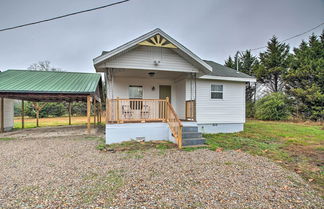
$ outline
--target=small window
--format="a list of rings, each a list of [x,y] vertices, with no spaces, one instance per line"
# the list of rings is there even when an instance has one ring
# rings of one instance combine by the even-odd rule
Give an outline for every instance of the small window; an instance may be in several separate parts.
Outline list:
[[[223,99],[223,85],[218,85],[212,84],[211,87],[211,99]]]
[[[142,99],[143,97],[143,87],[141,86],[129,86],[129,99]]]

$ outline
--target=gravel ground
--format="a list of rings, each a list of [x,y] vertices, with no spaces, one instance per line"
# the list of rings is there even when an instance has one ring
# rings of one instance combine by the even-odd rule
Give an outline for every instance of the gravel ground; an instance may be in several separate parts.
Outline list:
[[[233,151],[223,152],[217,152],[206,150],[198,150],[190,152],[174,150],[158,150],[154,149],[138,152],[101,152],[95,149],[97,142],[96,140],[87,139],[83,136],[68,136],[65,130],[63,136],[47,137],[42,128],[42,137],[36,137],[37,131],[33,131],[32,138],[23,137],[15,140],[0,141],[0,208],[98,208],[102,207],[125,208],[264,208],[324,208],[324,201],[296,174],[286,170],[262,157],[256,157],[240,152]]]

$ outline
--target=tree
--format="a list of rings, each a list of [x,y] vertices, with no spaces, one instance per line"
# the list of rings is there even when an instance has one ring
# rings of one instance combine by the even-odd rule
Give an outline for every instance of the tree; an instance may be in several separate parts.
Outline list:
[[[310,36],[308,42],[302,41],[298,48],[294,48],[294,54],[292,57],[290,67],[285,76],[285,81],[287,84],[286,93],[295,99],[296,116],[301,116],[306,119],[319,120],[324,120],[324,49],[324,30],[319,38],[314,34]]]
[[[226,60],[225,61],[225,66],[233,69],[237,67],[235,67],[236,65],[231,56],[228,56],[230,57]]]
[[[59,68],[51,67],[50,65],[50,61],[46,60],[44,61],[40,61],[37,63],[35,63],[29,66],[28,69],[29,70],[45,71],[61,71],[61,69]]]
[[[255,72],[259,83],[265,84],[270,92],[281,92],[284,90],[285,84],[282,76],[286,73],[289,63],[289,46],[284,43],[280,43],[277,38],[278,37],[273,36],[267,44],[267,49],[265,53],[260,53],[260,63],[258,67]]]
[[[264,120],[287,120],[290,114],[289,102],[287,97],[285,94],[281,93],[272,93],[262,98],[256,102],[256,111],[255,115],[257,119]]]
[[[238,56],[238,52],[234,57],[234,61],[231,56],[226,60],[225,61],[225,66],[229,67],[233,69],[236,69],[238,64],[239,70],[239,71],[247,74],[251,76],[254,76],[254,72],[256,67],[258,63],[257,57],[253,56],[251,52],[252,51],[246,50],[240,55],[242,56]],[[255,98],[254,95],[255,97],[256,84],[247,83],[246,88],[246,113],[247,117],[254,117],[254,102],[253,98]],[[238,62],[236,65],[236,61]]]

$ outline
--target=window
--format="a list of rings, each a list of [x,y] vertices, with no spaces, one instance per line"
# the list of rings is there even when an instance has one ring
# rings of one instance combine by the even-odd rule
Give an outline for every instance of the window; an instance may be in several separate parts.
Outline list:
[[[143,87],[141,86],[131,86],[133,85],[129,86],[129,99],[142,99],[143,97]],[[134,110],[141,110],[143,106],[143,101],[140,101],[136,100],[134,101],[130,101],[130,108]]]
[[[223,99],[223,85],[218,85],[212,84],[211,87],[211,99]]]
[[[143,87],[141,86],[129,86],[129,98],[132,99],[142,99],[143,97]]]

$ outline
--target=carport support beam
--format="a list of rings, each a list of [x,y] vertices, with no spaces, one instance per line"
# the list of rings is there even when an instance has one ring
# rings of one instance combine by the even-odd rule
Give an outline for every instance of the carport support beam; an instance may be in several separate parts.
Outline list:
[[[69,102],[68,105],[69,121],[69,125],[71,125],[71,102]]]
[[[94,100],[93,104],[94,102],[93,106],[94,110],[93,108],[94,116],[94,127],[96,127],[97,117],[97,107],[96,98],[94,98]]]
[[[1,102],[0,106],[1,106],[0,114],[1,122],[0,120],[1,124],[0,131],[2,134],[4,131],[4,99],[2,96],[1,99],[0,104]]]
[[[24,129],[24,100],[22,100],[22,107],[21,111],[22,123],[22,129]]]
[[[87,96],[87,130],[89,135],[91,130],[90,124],[91,120],[90,122],[91,117],[90,119],[91,115],[91,96]]]

